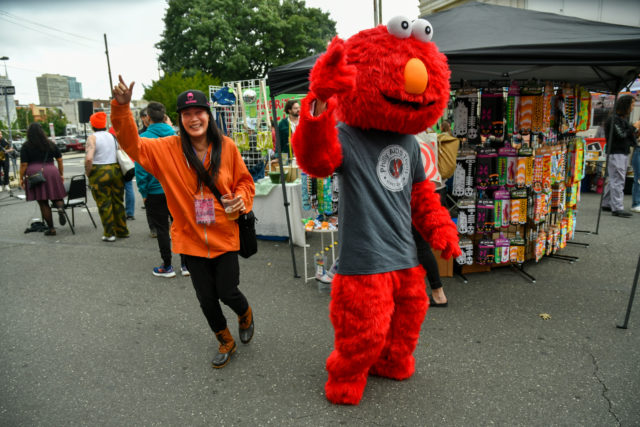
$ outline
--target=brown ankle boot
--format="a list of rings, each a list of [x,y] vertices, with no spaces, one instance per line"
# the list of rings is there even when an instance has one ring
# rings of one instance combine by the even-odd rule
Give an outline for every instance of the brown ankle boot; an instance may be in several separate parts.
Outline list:
[[[223,330],[215,334],[220,344],[218,352],[213,358],[212,363],[213,368],[221,368],[225,366],[231,360],[231,355],[235,352],[237,347],[235,342],[228,328],[228,327]]]
[[[252,310],[250,306],[249,306],[246,312],[242,316],[238,316],[239,326],[239,335],[241,342],[245,344],[249,343],[252,338],[254,331],[254,323],[253,319]]]

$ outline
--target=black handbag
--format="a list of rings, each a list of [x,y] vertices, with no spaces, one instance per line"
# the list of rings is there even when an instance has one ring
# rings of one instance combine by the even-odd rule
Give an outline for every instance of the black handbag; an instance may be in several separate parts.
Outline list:
[[[47,181],[43,173],[44,168],[44,164],[45,164],[48,157],[48,154],[49,150],[45,151],[45,155],[43,163],[43,167],[38,171],[31,175],[28,175],[26,178],[29,188],[33,188],[38,185],[43,183]]]
[[[45,178],[43,173],[43,169],[42,169],[31,175],[27,176],[27,181],[29,188],[32,188],[42,183],[46,182],[46,178]]]
[[[248,258],[257,252],[257,240],[255,227],[256,217],[252,210],[248,212],[240,215],[236,221],[239,227],[239,234],[240,246],[239,255],[244,258]],[[222,205],[221,199],[221,195],[217,187],[213,186],[210,188],[218,200]]]
[[[256,218],[252,210],[247,213],[241,214],[237,220],[239,226],[240,244],[240,248],[239,255],[245,258],[248,258],[257,252],[257,239],[255,226]]]

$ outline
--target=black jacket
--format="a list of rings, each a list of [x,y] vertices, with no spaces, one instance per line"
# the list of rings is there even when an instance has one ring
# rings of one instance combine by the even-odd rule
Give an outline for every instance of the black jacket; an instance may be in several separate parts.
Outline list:
[[[627,120],[615,114],[613,117],[608,119],[605,123],[605,136],[608,144],[611,143],[610,154],[624,154],[628,155],[630,152],[630,147],[635,146],[637,131],[633,125]],[[612,120],[614,124],[612,139],[613,140],[609,141],[610,131]]]

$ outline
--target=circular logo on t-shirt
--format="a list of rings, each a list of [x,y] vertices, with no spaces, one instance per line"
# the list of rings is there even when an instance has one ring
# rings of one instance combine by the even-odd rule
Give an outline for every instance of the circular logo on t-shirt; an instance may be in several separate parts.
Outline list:
[[[390,145],[381,152],[378,158],[376,169],[379,180],[386,189],[395,192],[401,191],[408,182],[410,174],[410,158],[408,152],[399,145]]]

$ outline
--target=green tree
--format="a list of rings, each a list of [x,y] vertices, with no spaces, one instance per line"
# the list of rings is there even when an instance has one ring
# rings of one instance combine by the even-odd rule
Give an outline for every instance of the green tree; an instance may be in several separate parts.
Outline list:
[[[30,108],[17,108],[16,110],[17,116],[17,120],[16,120],[18,128],[24,130],[28,129],[28,126],[35,121],[33,114]]]
[[[22,133],[19,128],[18,126],[18,122],[15,118],[12,122],[11,129],[11,136],[13,139],[17,139],[22,137]],[[0,120],[0,131],[2,131],[4,135],[2,136],[5,137],[8,141],[9,137],[9,130],[6,123],[4,121]]]
[[[208,95],[209,85],[220,85],[220,79],[212,77],[212,76],[199,71],[190,76],[186,75],[183,69],[179,71],[165,74],[162,79],[152,82],[151,86],[144,86],[143,100],[161,102],[165,107],[167,111],[167,115],[171,118],[172,122],[177,125],[176,101],[178,94],[186,90],[191,89],[200,90]]]
[[[161,52],[159,60],[164,72],[175,72],[183,68],[188,75],[200,70],[220,78],[223,82],[263,77],[270,68],[297,60],[324,51],[330,39],[336,34],[335,23],[328,14],[317,8],[307,8],[303,0],[171,0],[164,19],[165,27],[161,40],[156,46]]]
[[[46,134],[49,135],[49,123],[54,123],[54,128],[55,136],[61,136],[65,135],[66,129],[66,125],[69,123],[65,115],[61,110],[53,108],[48,108],[43,116],[41,116],[41,120],[38,120],[41,122]]]

